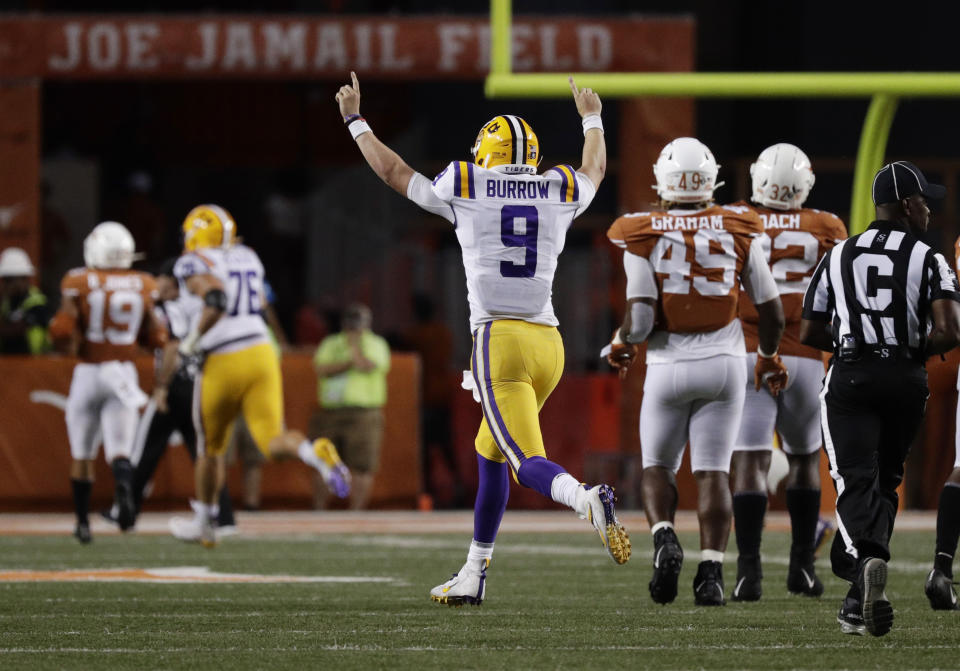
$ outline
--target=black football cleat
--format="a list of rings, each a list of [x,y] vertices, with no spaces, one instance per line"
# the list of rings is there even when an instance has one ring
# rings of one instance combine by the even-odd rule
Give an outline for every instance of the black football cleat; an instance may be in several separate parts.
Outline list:
[[[960,610],[952,579],[939,570],[935,568],[930,571],[926,580],[924,590],[932,609],[937,610]]]
[[[693,582],[695,605],[704,606],[722,606],[726,605],[723,592],[722,563],[715,561],[703,561],[699,564],[697,574]]]
[[[674,530],[669,528],[661,528],[654,536],[654,548],[653,575],[649,584],[649,590],[654,603],[667,604],[675,600],[678,590],[678,579],[682,568],[683,558],[683,552]]]
[[[824,591],[824,586],[820,579],[816,575],[813,562],[806,564],[795,564],[791,562],[787,578],[787,588],[790,593],[812,597],[820,597]]]
[[[762,595],[762,569],[759,557],[738,557],[737,566],[738,564],[737,581],[731,596],[733,601],[759,601]]]
[[[78,523],[75,528],[73,535],[81,544],[88,544],[92,542],[92,537],[88,523]]]

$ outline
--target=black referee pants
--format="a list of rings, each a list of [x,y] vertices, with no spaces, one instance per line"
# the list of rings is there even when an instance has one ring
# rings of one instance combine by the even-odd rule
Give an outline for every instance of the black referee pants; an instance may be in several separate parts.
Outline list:
[[[889,560],[889,543],[898,506],[897,488],[903,479],[904,461],[922,420],[928,395],[926,368],[917,361],[902,359],[891,361],[866,357],[858,361],[846,363],[834,359],[826,376],[821,399],[821,419],[824,441],[837,494],[838,531],[831,551],[832,569],[839,578],[856,582],[859,561],[869,556]]]
[[[145,410],[138,429],[136,450],[140,455],[134,472],[133,487],[136,511],[140,512],[144,495],[144,490],[154,475],[160,460],[166,450],[170,437],[175,430],[180,432],[192,461],[196,461],[196,434],[192,418],[193,380],[177,374],[171,382],[168,392],[168,413],[158,412],[152,398]],[[234,526],[235,522],[231,499],[226,484],[220,492],[218,526]]]

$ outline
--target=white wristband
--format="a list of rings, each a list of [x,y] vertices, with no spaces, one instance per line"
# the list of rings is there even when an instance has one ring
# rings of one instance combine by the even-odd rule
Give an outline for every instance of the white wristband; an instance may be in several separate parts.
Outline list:
[[[368,124],[364,119],[360,118],[350,123],[348,128],[354,140],[364,133],[368,132],[372,132],[372,130]]]
[[[768,358],[768,359],[776,357],[778,353],[776,349],[772,354],[767,354],[763,352],[761,348],[758,343],[757,350],[757,355],[763,358]]]
[[[604,130],[602,120],[600,114],[590,114],[582,119],[582,124],[584,135],[586,135],[586,132],[591,129],[596,128],[603,132]]]
[[[615,332],[611,344],[616,345],[620,345],[624,344],[620,334],[620,327]]]

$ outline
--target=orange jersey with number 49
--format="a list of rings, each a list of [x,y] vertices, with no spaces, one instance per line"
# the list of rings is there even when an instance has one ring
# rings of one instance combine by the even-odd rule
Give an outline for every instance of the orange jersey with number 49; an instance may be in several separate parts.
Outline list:
[[[674,333],[694,333],[714,331],[724,327],[737,317],[740,289],[740,278],[753,239],[764,232],[762,222],[752,208],[740,206],[712,206],[702,210],[677,210],[634,213],[618,218],[608,231],[608,237],[616,245],[650,261],[655,273],[659,292],[656,328]]]
[[[139,342],[145,342],[153,346],[162,346],[166,335],[164,328],[152,318],[153,308],[157,293],[156,281],[147,273],[125,269],[105,270],[78,268],[67,273],[61,283],[62,294],[75,300],[78,312],[76,320],[66,316],[61,308],[50,327],[54,338],[68,337],[74,330],[80,334],[79,356],[87,362],[100,362],[114,360],[132,360],[139,352]]]
[[[814,209],[776,210],[745,203],[737,204],[753,208],[764,224],[764,233],[761,238],[765,254],[778,288],[785,316],[786,326],[779,348],[779,354],[821,359],[821,351],[799,343],[799,333],[803,298],[810,280],[822,256],[840,241],[848,237],[843,221],[831,213]],[[748,352],[756,351],[758,341],[757,326],[758,316],[754,304],[748,299],[741,302],[740,311]]]

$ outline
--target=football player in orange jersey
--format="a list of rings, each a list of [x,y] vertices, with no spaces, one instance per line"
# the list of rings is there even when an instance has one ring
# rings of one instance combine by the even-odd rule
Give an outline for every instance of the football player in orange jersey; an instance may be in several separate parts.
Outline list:
[[[955,445],[955,461],[953,469],[942,488],[938,504],[937,527],[934,562],[925,582],[925,593],[933,610],[960,610],[960,606],[954,588],[953,561],[960,537],[960,405],[958,403]],[[955,261],[957,269],[960,269],[960,237],[955,241]],[[958,389],[960,389],[960,379],[958,379]]]
[[[821,445],[819,398],[824,371],[821,351],[799,343],[799,331],[804,293],[820,258],[838,242],[848,237],[841,219],[830,213],[802,207],[815,181],[808,157],[794,145],[782,143],[767,147],[751,166],[752,203],[737,203],[752,208],[763,222],[765,231],[760,238],[784,308],[786,327],[779,349],[789,373],[789,383],[777,398],[763,391],[747,392],[740,430],[732,460],[734,521],[739,552],[737,582],[731,597],[739,601],[755,601],[761,597],[761,535],[767,504],[767,481],[775,431],[789,464],[786,480],[786,498],[793,531],[787,585],[789,592],[810,596],[821,596],[824,587],[814,571],[815,540],[820,506],[819,452]],[[747,345],[749,366],[756,358],[758,313],[750,301],[740,301],[740,313]]]
[[[758,308],[760,349],[753,380],[758,389],[764,381],[775,395],[786,383],[788,374],[776,354],[784,323],[781,301],[758,239],[764,228],[758,216],[747,207],[719,206],[712,202],[719,167],[709,149],[695,138],[677,138],[664,148],[654,167],[660,204],[654,211],[629,214],[617,219],[607,233],[612,242],[624,249],[624,266],[627,278],[627,311],[623,325],[615,332],[607,360],[622,370],[636,357],[639,342],[647,341],[647,369],[640,418],[640,434],[643,454],[642,501],[654,541],[654,573],[648,588],[655,603],[669,603],[675,599],[683,554],[673,526],[678,497],[675,477],[688,439],[691,447],[691,465],[698,487],[701,559],[693,585],[696,605],[724,605],[722,563],[730,529],[732,511],[728,471],[743,405],[747,378],[743,333],[737,315],[741,284]]]
[[[71,477],[77,523],[75,535],[82,544],[91,542],[88,517],[89,502],[94,474],[93,464],[102,438],[106,457],[112,468],[115,480],[115,497],[119,505],[118,521],[122,529],[130,528],[134,522],[131,455],[140,409],[148,399],[139,387],[137,371],[132,360],[140,351],[138,344],[142,342],[153,347],[162,346],[166,338],[166,328],[154,317],[153,306],[156,295],[156,283],[149,274],[130,269],[135,258],[133,237],[123,225],[116,222],[102,222],[84,240],[84,268],[72,269],[62,280],[62,303],[50,326],[51,336],[59,350],[81,357],[74,370],[66,410],[66,420],[72,458]]]

